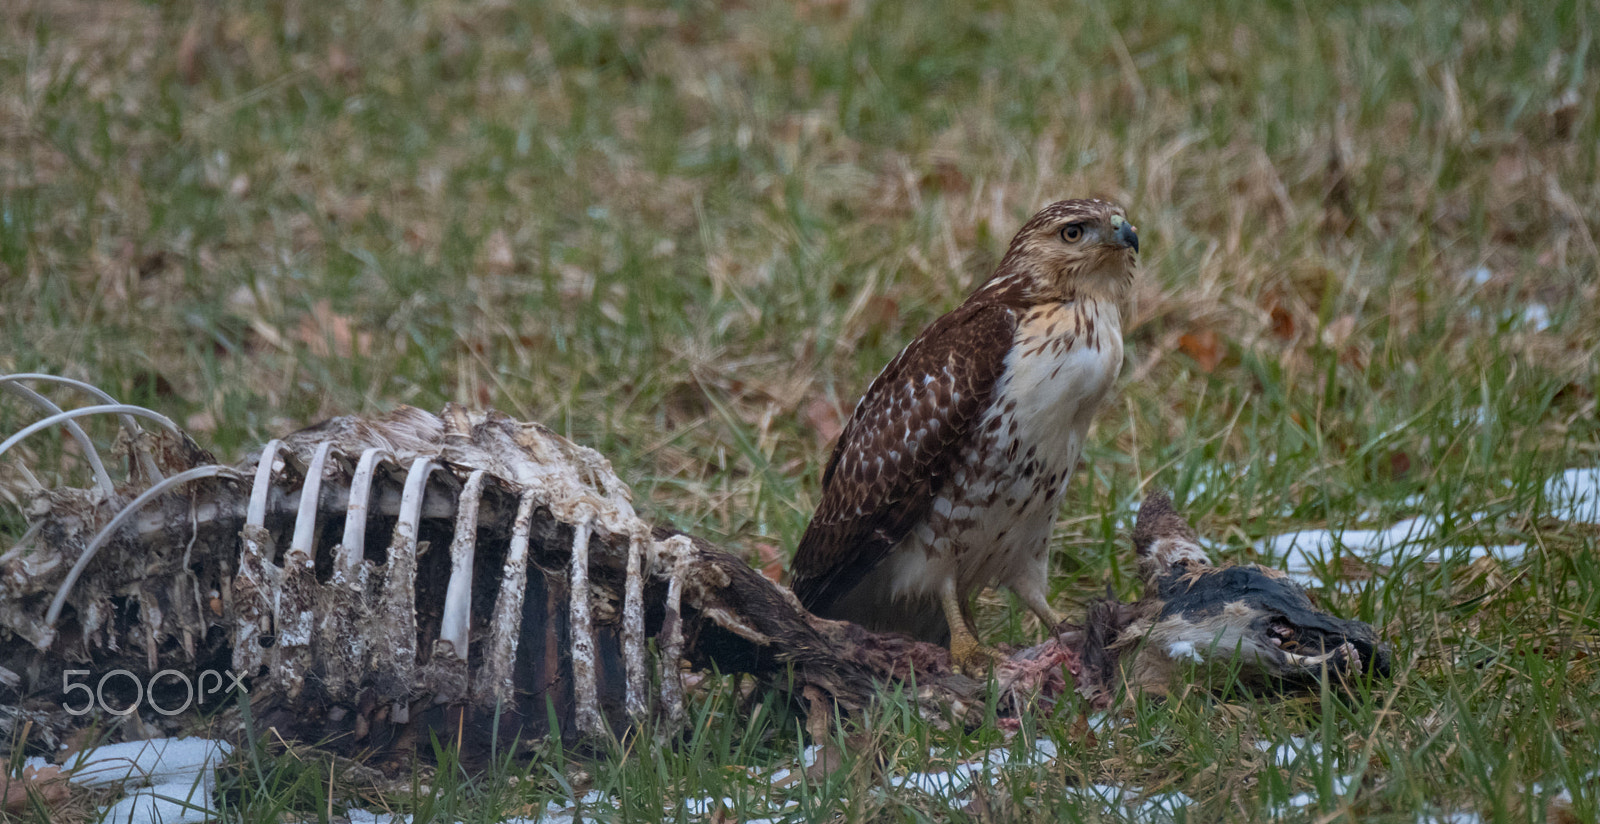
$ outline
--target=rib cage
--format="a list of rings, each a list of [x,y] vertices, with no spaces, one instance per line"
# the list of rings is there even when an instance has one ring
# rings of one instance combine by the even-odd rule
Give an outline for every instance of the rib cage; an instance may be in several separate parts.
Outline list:
[[[655,535],[632,509],[629,491],[597,452],[570,443],[542,426],[449,405],[439,417],[405,406],[380,419],[339,418],[273,441],[236,467],[221,466],[169,421],[145,409],[130,413],[160,421],[163,431],[144,431],[128,416],[120,445],[131,454],[129,478],[116,485],[73,417],[134,409],[110,403],[64,413],[22,384],[49,376],[0,376],[0,385],[41,407],[49,416],[2,444],[9,451],[33,431],[64,423],[94,468],[94,487],[47,489],[24,468],[20,474],[28,534],[0,557],[0,636],[15,634],[30,646],[0,644],[0,665],[48,689],[66,659],[149,674],[180,662],[197,668],[222,663],[252,679],[252,704],[329,708],[359,740],[371,735],[373,721],[404,726],[414,711],[449,705],[492,716],[496,708],[520,707],[526,720],[543,721],[546,700],[569,715],[570,729],[593,736],[659,709],[669,721],[683,715],[676,660],[683,653],[678,605],[683,586],[669,583],[689,543],[683,536]],[[651,674],[645,645],[666,624],[661,660],[675,662]],[[647,617],[645,589],[655,589],[657,608]]]

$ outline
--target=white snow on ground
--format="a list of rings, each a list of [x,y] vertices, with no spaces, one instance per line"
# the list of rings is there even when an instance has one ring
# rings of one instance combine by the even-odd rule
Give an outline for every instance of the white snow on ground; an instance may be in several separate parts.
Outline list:
[[[1488,546],[1442,546],[1423,552],[1423,546],[1433,541],[1444,523],[1438,515],[1424,515],[1406,519],[1382,529],[1310,529],[1293,531],[1260,539],[1255,545],[1256,551],[1303,583],[1320,583],[1319,571],[1336,564],[1341,554],[1392,566],[1408,561],[1439,563],[1450,561],[1470,562],[1489,556],[1507,564],[1521,560],[1528,550],[1522,543]],[[1600,524],[1600,468],[1574,468],[1552,477],[1544,485],[1548,516],[1568,522]],[[1472,513],[1466,520],[1481,521],[1491,517],[1484,513]]]
[[[226,742],[197,738],[168,738],[106,745],[83,752],[63,765],[63,770],[70,773],[70,781],[87,786],[99,786],[119,782],[132,781],[150,785],[177,783],[198,778],[213,771],[216,764],[232,751],[232,746]]]
[[[1600,525],[1600,468],[1578,469],[1574,468],[1553,477],[1547,481],[1544,488],[1549,515],[1560,520]]]
[[[131,792],[104,811],[102,820],[119,824],[194,824],[211,820],[215,766],[233,749],[227,742],[196,738],[176,739],[168,738],[108,745],[85,751],[62,765],[71,782],[90,787],[124,784]]]

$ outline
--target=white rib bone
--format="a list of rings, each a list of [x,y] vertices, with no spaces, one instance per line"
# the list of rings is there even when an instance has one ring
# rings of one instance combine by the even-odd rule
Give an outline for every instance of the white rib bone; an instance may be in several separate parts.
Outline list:
[[[114,485],[91,439],[76,421],[66,421],[65,428],[78,444],[90,466],[101,494],[107,497],[114,493]],[[48,415],[61,413],[63,409],[44,396],[16,382],[0,382],[0,386],[28,401],[44,411]]]
[[[242,480],[242,475],[232,468],[218,465],[210,465],[191,469],[166,479],[148,489],[115,515],[111,520],[88,544],[60,585],[44,620],[48,626],[54,627],[71,589],[100,548],[130,519],[146,504],[172,488],[200,478],[213,477],[224,477]]]
[[[364,450],[350,481],[342,541],[334,550],[334,566],[323,604],[316,644],[320,661],[325,670],[324,683],[334,701],[346,698],[360,679],[360,671],[367,661],[369,641],[365,627],[371,614],[368,584],[371,577],[371,565],[364,560],[365,535],[372,495],[372,486],[378,462],[393,455],[382,447],[371,447]]]
[[[92,396],[106,405],[120,405],[120,401],[94,385],[68,378],[42,373],[18,373],[7,375],[0,375],[0,383],[18,383],[25,380],[32,380],[63,385],[78,389]],[[131,415],[123,414],[121,418],[123,427],[130,437],[141,433],[142,429]]]
[[[663,637],[660,660],[660,690],[663,708],[664,723],[661,729],[662,734],[672,734],[682,726],[684,715],[683,692],[680,665],[684,641],[681,614],[682,585],[679,571],[675,568],[670,571],[661,633]]]
[[[384,587],[375,626],[389,636],[386,644],[373,645],[374,655],[373,668],[380,677],[380,697],[394,699],[406,697],[415,685],[417,630],[415,604],[415,580],[420,516],[427,483],[435,465],[430,458],[419,458],[410,466],[404,488],[399,515],[388,552]]]
[[[23,373],[0,376],[0,383],[15,383],[25,380],[34,380],[68,386],[86,392],[106,405],[120,405],[120,401],[93,385],[72,379],[40,373]],[[161,480],[163,476],[151,455],[144,449],[139,447],[139,436],[144,431],[131,414],[120,414],[122,428],[128,435],[130,444],[139,460],[141,467],[152,482]]]
[[[575,525],[569,571],[569,595],[570,613],[569,634],[577,728],[580,733],[586,735],[599,735],[603,728],[598,708],[597,684],[595,655],[597,646],[589,601],[588,569],[589,565],[588,546],[591,531],[590,520],[585,516]]]
[[[318,446],[308,467],[302,488],[293,536],[285,560],[286,566],[297,564],[309,565],[312,561],[322,483],[328,457],[333,444],[329,442],[323,442]]]
[[[0,444],[0,456],[16,444],[32,434],[67,420],[99,414],[117,414],[136,415],[156,421],[174,434],[181,435],[181,431],[174,422],[159,413],[137,406],[114,404],[78,408],[61,412],[47,417],[27,426]]]
[[[642,720],[647,712],[647,676],[644,637],[643,579],[643,549],[650,536],[640,531],[630,537],[626,570],[623,614],[622,641],[625,671],[625,710],[631,719]]]
[[[272,674],[275,683],[285,686],[289,698],[297,697],[303,685],[304,671],[303,652],[311,644],[314,615],[314,590],[316,585],[313,553],[323,478],[332,442],[319,443],[307,468],[301,491],[293,535],[284,559],[283,583],[273,596],[273,619],[276,637],[274,652],[277,663]]]
[[[271,488],[271,478],[275,470],[274,465],[278,459],[277,454],[284,445],[281,439],[272,439],[263,447],[253,480],[250,499],[247,508],[245,526],[264,527],[268,499]]]
[[[521,626],[521,617],[527,582],[528,548],[534,509],[537,501],[535,490],[523,491],[520,498],[492,619],[490,645],[484,656],[484,662],[475,691],[477,700],[484,704],[509,705],[513,697],[513,677]]]
[[[281,582],[281,571],[271,563],[275,548],[273,540],[264,525],[272,478],[283,441],[274,438],[263,447],[254,476],[244,525],[241,529],[241,546],[238,571],[232,584],[236,621],[232,659],[233,669],[242,676],[254,676],[262,663],[263,652],[258,639],[271,615],[270,594],[276,592]]]
[[[474,559],[478,516],[483,484],[486,472],[480,469],[471,473],[458,499],[458,511],[450,550],[451,560],[451,573],[447,586],[440,631],[439,640],[451,644],[457,657],[464,662],[468,659],[468,651],[473,563]]]
[[[34,474],[25,464],[19,463],[13,467],[21,475],[23,482],[30,495],[42,491],[46,489]]]
[[[358,573],[364,556],[365,534],[373,480],[378,461],[392,457],[388,450],[378,447],[372,447],[363,451],[351,480],[343,538],[336,556],[332,580],[334,584],[353,588],[365,592],[365,576]]]
[[[0,568],[12,562],[29,549],[32,542],[40,533],[46,521],[42,519],[32,523],[14,545],[4,553],[0,553]]]

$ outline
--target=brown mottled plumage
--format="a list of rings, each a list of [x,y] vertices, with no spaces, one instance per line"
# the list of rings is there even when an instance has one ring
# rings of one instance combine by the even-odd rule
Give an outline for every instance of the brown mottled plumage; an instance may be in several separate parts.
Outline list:
[[[993,583],[1007,585],[1052,626],[1058,621],[1047,601],[1048,539],[1063,492],[1081,453],[1088,426],[1121,368],[1121,306],[1127,299],[1137,261],[1138,237],[1119,206],[1102,200],[1070,200],[1048,205],[1019,230],[996,271],[961,306],[935,321],[890,362],[861,398],[824,472],[821,502],[795,553],[792,587],[803,603],[816,614],[941,642],[948,637],[958,663],[975,664],[987,655],[971,628],[966,602],[972,593]]]

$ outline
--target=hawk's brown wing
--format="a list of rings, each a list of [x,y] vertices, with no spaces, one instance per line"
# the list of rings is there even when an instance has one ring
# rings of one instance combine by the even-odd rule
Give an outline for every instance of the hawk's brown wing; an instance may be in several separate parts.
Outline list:
[[[807,608],[822,615],[889,555],[890,550],[928,515],[933,501],[990,402],[1015,336],[1017,313],[1006,305],[986,303],[967,303],[932,323],[874,379],[844,430],[824,472],[821,502],[801,539],[792,564],[792,589]]]

